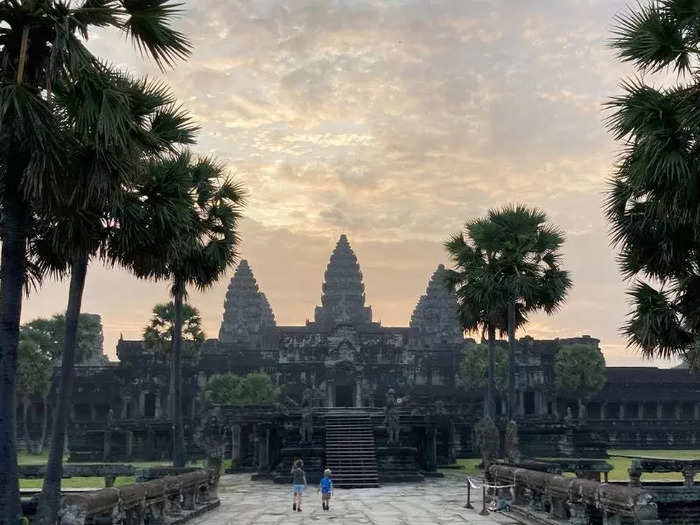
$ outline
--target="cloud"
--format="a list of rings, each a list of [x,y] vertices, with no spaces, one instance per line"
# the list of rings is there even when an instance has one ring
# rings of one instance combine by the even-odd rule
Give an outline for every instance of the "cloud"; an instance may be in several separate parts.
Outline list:
[[[97,32],[88,44],[98,54],[137,73],[165,79],[202,126],[197,151],[221,158],[250,191],[242,245],[281,323],[302,323],[319,300],[323,270],[339,233],[347,231],[365,272],[367,293],[377,318],[391,324],[407,325],[412,308],[436,265],[446,259],[441,243],[468,219],[484,214],[489,208],[516,201],[543,208],[554,222],[569,232],[565,258],[576,282],[568,302],[558,315],[537,317],[527,329],[533,335],[577,335],[584,330],[615,349],[610,361],[638,359],[621,351],[623,342],[618,330],[627,309],[624,288],[617,271],[599,206],[616,149],[602,124],[602,104],[619,90],[617,83],[630,69],[617,63],[607,43],[613,15],[624,7],[623,0],[522,0],[356,0],[188,0],[177,26],[193,39],[193,57],[163,77],[154,65],[142,59],[126,40],[109,32]],[[88,283],[86,309],[104,314],[110,348],[118,331],[137,338],[154,301],[167,299],[167,287],[141,283],[122,273],[100,269]],[[210,336],[218,331],[226,281],[204,295],[194,294]],[[63,309],[65,286],[49,285],[26,304],[25,318]]]

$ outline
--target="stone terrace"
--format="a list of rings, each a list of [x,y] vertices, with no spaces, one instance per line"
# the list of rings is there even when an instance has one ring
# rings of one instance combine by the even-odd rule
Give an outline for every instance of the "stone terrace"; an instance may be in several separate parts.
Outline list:
[[[338,525],[362,524],[383,525],[413,525],[454,524],[465,523],[479,525],[497,524],[512,525],[518,523],[496,512],[484,517],[477,515],[481,505],[480,495],[472,501],[477,510],[464,510],[465,488],[461,478],[452,477],[431,480],[418,484],[400,484],[368,489],[338,490],[334,493],[330,512],[324,512],[320,505],[320,498],[316,493],[315,487],[310,487],[304,498],[305,503],[302,513],[293,512],[291,508],[292,501],[291,486],[280,485],[264,482],[250,482],[250,475],[228,475],[222,477],[219,488],[221,507],[190,522],[199,525],[242,525],[308,523],[326,522]]]

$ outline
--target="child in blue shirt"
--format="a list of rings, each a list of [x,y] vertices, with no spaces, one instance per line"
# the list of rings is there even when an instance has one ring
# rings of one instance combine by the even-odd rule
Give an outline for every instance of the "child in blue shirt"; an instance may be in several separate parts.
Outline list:
[[[322,507],[324,511],[329,511],[329,504],[332,493],[333,482],[330,478],[331,474],[331,469],[324,469],[324,477],[320,480],[319,489],[321,491],[322,499]]]

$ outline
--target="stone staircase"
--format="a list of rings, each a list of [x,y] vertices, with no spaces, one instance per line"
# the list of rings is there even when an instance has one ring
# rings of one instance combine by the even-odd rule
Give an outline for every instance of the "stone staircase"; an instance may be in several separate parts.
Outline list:
[[[325,443],[326,451],[326,465],[331,469],[334,486],[340,488],[379,487],[374,430],[369,413],[351,409],[347,410],[332,410],[327,414],[325,419],[326,437]]]

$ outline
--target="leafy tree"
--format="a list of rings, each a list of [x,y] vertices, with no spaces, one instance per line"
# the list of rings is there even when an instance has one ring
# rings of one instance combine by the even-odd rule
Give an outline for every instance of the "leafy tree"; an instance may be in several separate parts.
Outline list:
[[[594,394],[602,389],[606,381],[605,376],[606,364],[602,353],[595,345],[577,343],[562,346],[556,354],[554,364],[554,381],[556,390],[561,394],[575,396],[579,401],[579,412],[581,412],[583,404],[581,400]]]
[[[561,256],[559,251],[565,238],[560,230],[548,224],[546,214],[537,209],[530,209],[522,205],[509,205],[500,209],[490,210],[487,217],[470,223],[470,234],[475,243],[489,254],[492,263],[497,269],[493,286],[500,289],[507,315],[507,328],[509,345],[508,388],[508,416],[512,417],[515,406],[515,328],[527,323],[526,314],[540,309],[551,315],[565,299],[568,290],[572,284],[567,272],[561,269],[559,263]]]
[[[206,401],[212,404],[241,406],[256,405],[266,405],[273,404],[278,401],[281,395],[281,390],[266,373],[256,372],[242,377],[234,374],[213,375],[208,381],[204,391]]]
[[[57,314],[49,318],[38,318],[21,325],[20,339],[30,338],[39,344],[43,352],[52,359],[60,359],[64,347],[65,314]],[[95,314],[81,313],[78,324],[76,355],[75,362],[79,363],[100,358],[103,354],[103,329],[100,316]]]
[[[183,307],[188,285],[203,289],[213,285],[236,259],[239,240],[237,226],[243,204],[243,192],[241,187],[223,178],[223,167],[209,158],[194,160],[188,152],[183,152],[162,161],[148,164],[146,170],[153,181],[169,180],[173,192],[182,196],[182,211],[189,215],[182,220],[156,223],[149,222],[150,233],[162,242],[122,247],[119,256],[124,258],[139,277],[172,280],[171,293],[174,299],[175,318],[173,334],[173,365],[175,378],[173,456],[173,466],[180,467],[186,465],[183,417],[181,407],[182,383],[182,341]]]
[[[613,43],[621,60],[636,65],[639,74],[622,84],[624,92],[610,101],[609,127],[616,140],[620,141],[624,148],[608,191],[605,210],[612,226],[612,241],[619,248],[621,269],[626,278],[634,279],[629,292],[634,307],[624,328],[630,345],[639,349],[645,357],[683,357],[696,366],[700,361],[695,357],[700,340],[700,269],[697,262],[700,251],[700,187],[697,182],[700,151],[697,146],[700,135],[700,118],[698,66],[700,14],[697,3],[684,0],[665,0],[641,3],[618,16]],[[675,85],[654,87],[645,82],[645,72],[677,73]]]
[[[18,369],[17,388],[18,396],[22,403],[23,419],[23,430],[26,452],[32,454],[31,439],[28,422],[29,410],[33,397],[38,396],[45,400],[50,389],[53,369],[51,357],[42,349],[41,344],[34,338],[21,335],[18,350]],[[47,408],[44,402],[44,411],[46,415]],[[42,444],[44,438],[42,434]]]
[[[476,345],[467,351],[460,363],[458,371],[458,376],[462,385],[467,389],[483,389],[488,387],[488,374],[489,362],[488,347],[485,345]],[[508,384],[508,354],[506,350],[500,346],[497,346],[494,351],[494,390],[501,393],[505,392]]]
[[[189,46],[184,36],[169,27],[170,18],[177,12],[177,5],[165,0],[132,0],[64,2],[49,0],[0,0],[0,136],[0,200],[2,251],[0,258],[0,419],[0,514],[0,522],[11,523],[21,514],[15,440],[15,385],[22,291],[32,269],[28,256],[36,213],[55,203],[55,198],[73,174],[68,157],[74,151],[71,132],[64,132],[70,114],[56,105],[54,90],[61,86],[70,86],[98,78],[103,67],[84,45],[92,28],[109,26],[124,31],[162,67],[188,54]],[[103,119],[100,131],[103,145],[119,142],[124,130],[119,121]],[[96,184],[90,186],[93,195],[86,202],[100,200],[102,187]],[[52,524],[56,520],[42,511],[40,522]],[[77,322],[77,315],[67,316],[71,329]],[[105,106],[119,113],[118,106],[108,101]],[[74,211],[80,210],[85,203],[80,203]]]
[[[156,304],[153,309],[153,316],[150,323],[143,331],[144,346],[151,351],[167,355],[169,359],[170,369],[168,403],[168,415],[173,418],[173,409],[172,404],[175,389],[173,363],[172,345],[175,320],[175,311],[174,302]],[[201,318],[198,310],[186,302],[183,306],[183,355],[191,358],[196,356],[200,345],[205,339],[205,335],[201,328]]]

